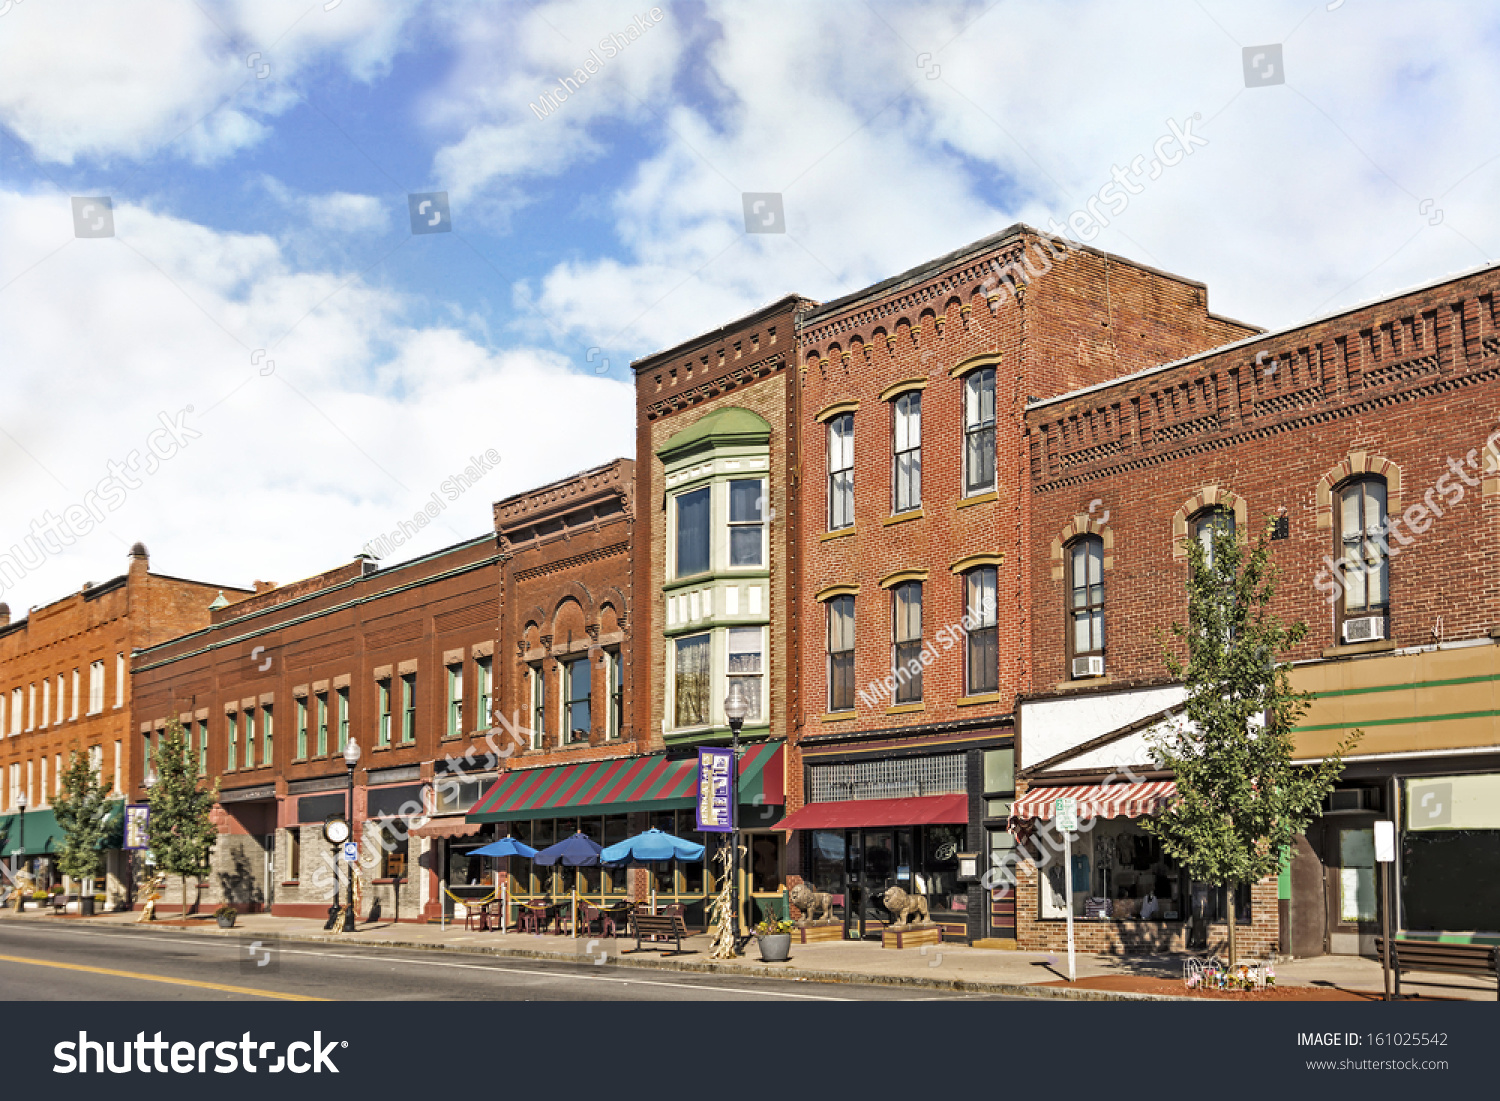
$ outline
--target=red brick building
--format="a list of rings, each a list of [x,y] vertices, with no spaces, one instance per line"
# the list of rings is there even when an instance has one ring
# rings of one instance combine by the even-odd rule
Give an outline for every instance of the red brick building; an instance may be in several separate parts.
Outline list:
[[[212,602],[245,597],[247,591],[150,572],[147,549],[139,542],[130,549],[128,572],[98,585],[85,584],[79,591],[12,621],[9,607],[0,603],[0,788],[0,831],[5,837],[0,854],[14,862],[21,841],[17,810],[23,792],[26,800],[25,854],[43,858],[43,882],[51,877],[46,858],[62,841],[50,807],[60,788],[61,776],[74,749],[89,754],[104,783],[121,796],[130,790],[128,776],[140,774],[136,740],[129,735],[133,692],[128,670],[132,652],[208,624]],[[107,853],[107,895],[113,904],[122,899],[120,854],[117,850]]]
[[[793,865],[819,889],[846,897],[849,934],[873,935],[887,922],[880,898],[891,885],[924,894],[949,937],[1012,941],[1015,921],[1009,896],[988,907],[979,888],[959,879],[959,854],[1008,845],[1005,823],[1013,788],[1015,703],[1032,684],[1028,558],[1031,501],[1023,420],[1026,404],[1241,337],[1255,330],[1209,313],[1204,285],[1086,248],[1063,249],[1024,226],[1016,226],[854,294],[799,314],[798,625],[800,640],[788,785]]]
[[[1496,542],[1500,529],[1500,324],[1495,305],[1500,276],[1489,270],[1452,278],[1286,331],[1270,333],[1031,404],[1024,412],[1031,520],[1028,590],[1032,689],[1019,711],[1020,785],[1034,803],[1073,786],[1083,800],[1108,800],[1096,787],[1128,767],[1149,784],[1170,778],[1153,771],[1146,736],[1183,694],[1163,667],[1158,634],[1186,616],[1186,540],[1220,524],[1254,538],[1270,522],[1279,614],[1311,628],[1294,657],[1294,684],[1317,695],[1298,732],[1298,757],[1315,761],[1355,729],[1364,731],[1322,819],[1307,832],[1285,874],[1240,892],[1240,943],[1256,955],[1372,951],[1380,917],[1371,834],[1375,818],[1393,819],[1399,831],[1393,927],[1411,936],[1500,940],[1493,884],[1500,874],[1500,723],[1493,696],[1500,672]],[[1227,899],[1187,883],[1119,819],[1110,819],[1075,851],[1091,864],[1085,895],[1106,895],[1116,913],[1082,921],[1079,943],[1090,949],[1181,948],[1194,912],[1209,925],[1198,934],[1216,948],[1226,940]],[[1041,875],[1022,865],[1017,886],[1022,946],[1056,948],[1061,942],[1054,859]],[[1156,897],[1155,920],[1139,920],[1146,894]]]

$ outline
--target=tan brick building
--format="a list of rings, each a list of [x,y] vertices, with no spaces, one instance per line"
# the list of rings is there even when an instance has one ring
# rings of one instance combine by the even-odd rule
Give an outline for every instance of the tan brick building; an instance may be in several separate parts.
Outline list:
[[[44,858],[62,841],[50,808],[60,788],[60,777],[74,749],[89,754],[106,785],[123,797],[143,768],[130,725],[133,692],[128,670],[133,652],[206,625],[215,599],[241,599],[248,591],[152,573],[146,548],[138,542],[130,550],[128,572],[98,585],[84,585],[79,591],[14,620],[7,605],[0,604],[0,809],[0,831],[6,836],[0,854],[14,862],[21,837],[16,811],[23,792],[27,803],[25,854]],[[107,853],[109,901],[119,903],[123,896],[121,854],[116,850]],[[51,878],[50,861],[42,859],[43,881]]]

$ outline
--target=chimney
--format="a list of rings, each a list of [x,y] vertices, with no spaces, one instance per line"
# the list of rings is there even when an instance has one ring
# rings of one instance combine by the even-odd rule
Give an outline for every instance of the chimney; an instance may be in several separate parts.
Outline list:
[[[136,541],[129,550],[129,563],[128,572],[129,582],[143,581],[149,571],[149,554],[144,544]]]
[[[277,583],[270,581],[255,580],[253,583],[255,593],[258,594],[272,590],[277,587]]]
[[[7,603],[0,602],[0,627],[4,627],[9,626],[11,619],[11,615],[9,607]]]

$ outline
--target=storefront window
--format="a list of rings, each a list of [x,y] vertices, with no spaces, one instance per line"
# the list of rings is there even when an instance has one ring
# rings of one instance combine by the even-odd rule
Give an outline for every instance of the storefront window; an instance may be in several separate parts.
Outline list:
[[[1340,895],[1339,920],[1344,923],[1373,922],[1376,918],[1375,869],[1373,827],[1340,829]]]
[[[1075,835],[1071,848],[1074,916],[1124,920],[1181,920],[1187,915],[1182,880],[1178,865],[1162,852],[1159,841],[1145,833],[1134,818],[1097,819],[1092,830]],[[1061,838],[1055,839],[1055,847],[1043,839],[1051,834],[1040,831],[1028,847],[1033,854],[1041,857],[1041,918],[1065,918],[1067,882]]]
[[[926,894],[932,914],[962,915],[967,909],[967,889],[957,882],[958,863],[957,854],[965,847],[966,826],[954,824],[950,825],[929,825],[918,828],[918,861],[915,884],[919,893]]]
[[[782,859],[782,842],[779,834],[751,834],[749,838],[750,860],[750,888],[753,893],[775,893],[781,889],[782,881],[781,867]]]

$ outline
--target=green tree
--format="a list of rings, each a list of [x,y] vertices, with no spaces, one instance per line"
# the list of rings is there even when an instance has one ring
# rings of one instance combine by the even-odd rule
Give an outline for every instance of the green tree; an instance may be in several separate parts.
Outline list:
[[[182,913],[187,916],[187,876],[193,876],[201,886],[219,832],[210,817],[218,795],[218,780],[206,788],[199,788],[196,764],[189,760],[186,735],[180,722],[173,718],[158,741],[150,760],[158,779],[149,790],[148,847],[157,867],[163,872],[181,877]]]
[[[85,751],[76,748],[71,751],[68,766],[60,778],[61,792],[53,804],[54,815],[65,837],[57,860],[60,870],[80,883],[80,894],[92,895],[100,861],[100,851],[106,838],[106,822],[110,803],[109,792]]]
[[[1319,814],[1321,804],[1342,770],[1344,756],[1361,735],[1357,730],[1317,766],[1293,766],[1294,728],[1306,710],[1312,694],[1293,690],[1285,657],[1307,635],[1304,621],[1285,624],[1272,610],[1277,578],[1269,541],[1270,524],[1251,546],[1225,524],[1215,524],[1207,547],[1195,537],[1187,542],[1190,565],[1187,623],[1171,626],[1176,642],[1164,645],[1164,661],[1171,675],[1185,684],[1184,722],[1175,723],[1151,741],[1158,760],[1176,775],[1177,798],[1161,813],[1142,822],[1193,880],[1228,889],[1230,964],[1237,962],[1233,897],[1238,886],[1278,872],[1294,838]]]

